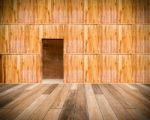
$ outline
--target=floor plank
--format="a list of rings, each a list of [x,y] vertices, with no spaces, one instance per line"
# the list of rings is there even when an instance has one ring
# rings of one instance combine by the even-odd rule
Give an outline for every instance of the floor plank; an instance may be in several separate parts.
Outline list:
[[[62,109],[50,109],[46,115],[44,119],[45,120],[58,120],[60,113]]]
[[[98,104],[96,100],[96,98],[91,85],[85,85],[86,93],[87,104],[89,116],[89,120],[103,120],[103,118],[100,110]]]
[[[104,120],[118,120],[110,105],[109,104],[104,95],[96,95],[96,98],[99,105],[100,111],[101,109],[102,115]]]
[[[57,98],[57,97],[62,89],[64,85],[61,84],[57,86],[53,91],[53,93],[52,91],[50,95],[49,93],[49,95],[42,104],[41,103],[38,107],[29,118],[28,120],[40,120],[44,119],[45,115],[46,115],[52,104]]]
[[[150,89],[149,85],[145,84],[17,84],[13,85],[7,84],[8,85],[2,84],[0,86],[0,120],[150,120],[150,102],[149,95]]]
[[[6,113],[7,109],[3,109],[3,111],[1,115],[0,113],[0,118],[3,120],[13,120],[14,119],[20,114],[29,106],[34,102],[32,101],[34,101],[44,92],[48,89],[49,85],[48,86],[44,86],[43,88],[42,85],[38,92],[34,93],[29,97],[24,100],[16,106],[13,106],[15,107],[9,110],[11,111],[7,112]]]
[[[4,92],[1,94],[0,95],[3,95],[1,96],[0,97],[0,108],[4,107],[6,105],[17,98],[18,97],[20,96],[29,85],[20,85],[12,88],[15,88],[11,90],[9,89],[5,92]],[[8,91],[9,90],[11,91]]]
[[[43,102],[44,102],[44,101],[48,95],[42,95],[40,96],[29,106],[18,116],[17,117],[15,120],[25,120],[29,119],[29,117],[34,111],[34,109],[35,111],[37,107]]]
[[[53,103],[50,108],[53,109],[58,109],[62,108],[64,104],[70,89],[71,85],[65,85],[61,91],[60,92],[56,99]]]
[[[100,85],[100,89],[101,88],[104,95],[107,100],[112,108],[114,112],[119,120],[132,120],[132,117],[131,116],[126,110],[120,103],[119,100],[118,100],[112,95],[108,89],[108,87],[107,89],[104,85]]]
[[[77,120],[89,120],[89,117],[87,107],[87,101],[85,93],[85,86],[83,85],[78,85],[77,93],[76,97],[75,108],[75,115],[74,119]]]
[[[75,86],[71,87],[71,88],[69,92],[68,96],[64,104],[61,112],[59,118],[59,120],[73,120],[74,119],[75,111],[75,106],[76,100],[77,88],[76,90],[77,86],[73,87]]]

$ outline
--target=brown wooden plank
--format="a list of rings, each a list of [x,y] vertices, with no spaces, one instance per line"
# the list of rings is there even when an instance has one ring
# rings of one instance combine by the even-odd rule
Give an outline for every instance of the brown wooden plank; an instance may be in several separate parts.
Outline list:
[[[26,91],[25,91],[16,99],[11,102],[5,106],[3,107],[6,109],[12,109],[26,100],[32,96],[33,94],[38,93],[38,92],[42,87],[42,85],[38,85],[32,90],[27,90],[29,88],[30,88],[29,86],[26,90]]]
[[[135,111],[133,110],[134,111],[130,110],[133,112],[137,111],[138,113],[138,111],[142,114],[140,115],[147,116],[149,115],[148,110],[149,112],[149,108],[143,104],[142,105],[142,100],[137,99],[133,94],[130,93],[134,90],[130,90],[130,92],[129,92],[125,89],[121,86],[123,85],[117,84],[119,85],[113,85],[118,92],[123,95],[126,100],[127,101],[135,107]]]
[[[137,92],[140,92],[143,96],[149,100],[150,100],[150,93],[149,95],[150,89],[149,91],[144,89],[142,89],[144,88],[138,85],[133,84],[132,86],[133,86],[138,89]]]
[[[24,85],[20,88],[18,89],[20,90],[13,91],[5,96],[1,97],[0,100],[0,108],[4,107],[6,105],[21,95],[24,91],[29,85]]]
[[[63,106],[66,100],[70,90],[71,85],[65,85],[61,91],[60,92],[56,99],[53,103],[50,108],[53,109],[62,109]]]
[[[77,90],[70,90],[69,94],[64,104],[61,112],[59,116],[58,120],[61,120],[74,119],[75,113],[75,108],[76,98]]]
[[[45,116],[43,120],[58,120],[60,113],[62,109],[50,109]]]
[[[149,118],[144,115],[143,114],[140,110],[136,109],[127,109],[127,110],[132,117],[133,119],[138,120],[149,120]]]
[[[103,120],[103,118],[99,108],[98,104],[96,100],[96,98],[91,85],[90,84],[86,84],[85,87],[86,92],[87,106],[89,116],[89,120]]]
[[[139,120],[150,120],[150,100],[144,95],[148,95],[149,91],[149,87],[142,84],[99,84],[101,85],[93,84],[63,84],[57,85],[57,87],[52,91],[50,89],[52,85],[41,84],[33,85],[24,84],[20,85],[14,87],[14,89],[8,89],[2,93],[2,99],[0,99],[0,104],[3,104],[3,100],[15,97],[15,96],[19,95],[3,108],[0,109],[0,120],[14,120],[12,119],[21,120],[37,120],[46,119],[44,120],[53,119],[67,119],[92,120],[98,119],[106,120],[104,119],[117,120],[128,120],[132,119]],[[52,92],[50,94],[42,94],[49,90]]]
[[[27,120],[32,113],[36,110],[41,103],[45,101],[45,99],[49,96],[47,94],[45,95],[45,94],[40,96],[34,101],[33,102],[33,103],[25,109],[22,113],[17,116],[15,120]]]
[[[75,108],[75,112],[74,119],[77,120],[89,120],[89,117],[87,107],[87,102],[86,98],[85,85],[81,85],[83,84],[79,85],[78,84],[77,94],[76,95]]]
[[[34,100],[36,100],[36,98],[37,98],[44,92],[46,91],[44,90],[47,90],[49,86],[45,85],[42,86],[44,87],[42,87],[35,93],[31,95],[29,96],[31,97],[29,97],[24,100],[19,104],[13,108],[11,109],[9,109],[9,112],[5,112],[8,111],[8,109],[3,109],[0,115],[0,118],[6,120],[12,119],[11,120],[16,118],[18,115],[22,113],[22,111],[23,111],[30,105],[31,105]]]
[[[58,85],[57,84],[53,84],[42,94],[51,94],[51,93]]]
[[[132,120],[132,117],[131,116],[126,110],[119,102],[118,100],[114,98],[114,96],[110,93],[108,89],[102,85],[99,85],[105,97],[109,103],[112,109],[116,115],[119,120]]]
[[[98,84],[92,84],[92,89],[93,87],[94,94],[103,94]]]
[[[104,120],[106,119],[107,120],[118,120],[114,112],[106,99],[104,95],[100,94],[96,94],[96,99],[99,105],[99,107],[100,109]]]
[[[142,103],[149,108],[150,108],[150,103],[149,105],[150,101],[148,100],[141,94],[135,90],[134,89],[136,88],[129,88],[133,86],[129,85],[125,84],[127,85],[120,85],[121,89],[122,88],[127,92],[133,96],[138,100],[142,102],[140,103]],[[132,91],[132,89],[133,89],[133,90]]]
[[[18,85],[16,84],[3,84],[0,88],[0,93],[1,93],[7,90],[16,86]]]
[[[131,109],[136,108],[131,104],[129,104],[131,103],[127,101],[125,97],[124,99],[124,95],[123,97],[122,94],[117,91],[112,85],[103,85],[106,87],[116,100],[118,100],[121,105],[125,108]]]
[[[57,86],[52,93],[48,95],[48,96],[45,100],[45,101],[41,103],[43,104],[40,104],[37,108],[33,113],[33,115],[32,113],[29,117],[30,120],[39,120],[44,119],[45,116],[48,111],[53,103],[57,98],[58,95],[59,97],[59,94],[62,89],[64,85],[62,84],[61,84]]]

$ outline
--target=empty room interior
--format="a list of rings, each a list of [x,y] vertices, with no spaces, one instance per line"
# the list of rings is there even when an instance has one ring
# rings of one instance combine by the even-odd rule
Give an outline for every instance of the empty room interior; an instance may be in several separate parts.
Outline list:
[[[0,0],[0,120],[150,120],[150,0]]]

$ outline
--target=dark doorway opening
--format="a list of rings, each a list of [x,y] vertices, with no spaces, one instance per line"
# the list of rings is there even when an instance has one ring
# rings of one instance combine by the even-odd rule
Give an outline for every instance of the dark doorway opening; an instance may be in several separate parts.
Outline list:
[[[59,83],[63,82],[63,72],[64,74],[63,69],[63,39],[42,39],[42,49],[43,47],[42,54],[43,70],[43,81],[41,82],[52,83]]]

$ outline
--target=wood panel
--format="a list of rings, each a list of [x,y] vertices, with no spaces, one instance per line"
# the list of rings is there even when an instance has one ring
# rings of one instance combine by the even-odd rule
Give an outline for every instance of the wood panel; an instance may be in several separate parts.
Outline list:
[[[149,4],[149,0],[93,0],[61,0],[34,0],[36,1],[28,0],[18,0],[20,1],[12,0],[1,0],[0,7],[1,11],[0,12],[1,17],[0,19],[0,23],[7,23],[5,24],[14,23],[35,23],[39,24],[56,23],[95,23],[99,24],[104,23],[121,23],[125,24],[144,23],[150,23],[150,19],[149,15],[150,9]]]
[[[64,58],[64,79],[65,83],[84,83],[84,59],[83,55],[65,55]]]
[[[2,25],[0,25],[0,47],[1,45],[0,49],[0,53],[2,53],[6,51],[5,44],[6,44],[5,41],[5,32],[6,26]]]
[[[134,37],[132,37],[133,33],[132,35],[133,31],[132,27],[133,29],[133,27],[129,25],[122,25],[120,26],[119,27],[119,33],[118,38],[119,36],[118,40],[119,38],[118,42],[119,46],[119,52],[122,53],[133,53],[134,49],[133,45]]]
[[[100,41],[101,44],[100,49],[101,47],[101,52],[104,53],[118,53],[118,27],[115,25],[110,25],[112,26],[108,25],[103,25],[102,27],[102,37]],[[99,30],[99,34],[101,34],[100,32]]]
[[[67,11],[67,2],[68,4],[67,0],[52,0],[52,23],[67,23],[68,18],[67,13],[68,9]]]
[[[52,23],[52,0],[40,0],[38,1],[34,1],[33,7],[34,11],[33,9],[34,13],[34,20],[35,18],[34,23]]]
[[[147,55],[134,55],[133,58],[133,62],[134,60],[133,65],[134,65],[133,68],[133,73],[135,76],[135,82],[138,83],[149,83],[150,77],[149,72],[150,74],[150,63],[149,65],[150,61],[150,57]]]
[[[113,24],[118,23],[118,8],[117,10],[119,3],[118,5],[118,0],[103,0],[99,1],[100,6],[99,9],[100,10],[99,13],[100,13],[99,17],[101,20],[100,24],[101,23],[106,23],[104,24],[108,23],[112,23]],[[101,13],[102,10],[102,15]]]
[[[135,23],[135,8],[134,10],[135,6],[134,0],[119,0],[118,3],[119,4],[118,7],[118,12],[119,12],[118,17],[119,21],[118,19],[119,23]]]
[[[118,67],[118,56],[116,55],[99,55],[99,62],[98,60],[99,66],[99,73],[100,83],[117,83],[119,82],[118,75],[119,74]]]
[[[39,27],[38,26],[22,25],[7,25],[4,27],[5,26],[0,26],[1,31],[0,36],[0,42],[1,40],[0,45],[2,46],[0,50],[1,53],[40,53],[39,31]]]
[[[68,19],[68,23],[83,23],[84,21],[84,1],[82,0],[67,0],[67,4],[68,6],[67,10],[68,16],[67,15]]]
[[[84,52],[87,53],[98,53],[99,49],[99,27],[97,25],[87,26],[89,25],[85,26],[84,27]]]
[[[18,12],[19,12],[17,8],[17,1],[13,0],[2,0],[1,3],[1,18],[0,19],[1,23],[16,23],[18,18],[17,15],[18,17]]]
[[[138,26],[134,26],[133,30],[135,30],[135,41],[134,39],[133,43],[135,47],[135,52],[138,53],[150,53],[150,44],[149,46],[150,42],[150,26],[148,25],[136,25]]]
[[[2,59],[5,61],[3,67],[4,65],[3,70],[2,75],[3,73],[5,83],[33,83],[40,82],[41,78],[41,69],[40,56],[36,55],[3,55],[4,58]]]
[[[34,3],[34,1],[30,0],[21,1],[19,0],[15,2],[17,3],[13,5],[15,6],[13,7],[16,7],[17,11],[16,9],[17,15],[17,22],[20,23],[25,23],[23,22],[28,23],[34,23],[34,18],[35,20],[36,16],[34,16],[34,9],[36,8],[33,7]],[[41,1],[37,2],[40,3],[40,2]],[[38,10],[39,14],[40,14],[40,13]],[[41,5],[42,7],[42,4]]]
[[[135,15],[136,19],[136,23],[142,23],[140,24],[146,23],[150,23],[150,19],[149,15],[150,9],[149,5],[150,1],[148,0],[136,0],[134,1],[135,3],[135,11],[136,11]]]
[[[81,25],[75,26],[77,25],[68,25],[70,26],[66,26],[65,28],[67,32],[67,34],[65,38],[66,38],[65,41],[65,47],[64,52],[67,53],[84,53],[84,27]]]
[[[119,74],[119,79],[120,81],[118,82],[125,83],[123,82],[127,83],[131,83],[135,82],[134,79],[135,81],[135,76],[133,74],[133,56],[131,55],[119,55],[118,68],[119,72],[118,70]]]
[[[56,38],[60,39],[59,38],[63,39],[65,35],[65,31],[66,33],[64,26],[62,25],[43,25],[43,30],[40,31],[43,31],[43,36],[41,37],[46,38],[51,38],[58,39]]]
[[[84,23],[99,23],[100,19],[99,18],[99,14],[98,16],[99,12],[99,1],[97,0],[92,1],[94,0],[84,0]]]
[[[98,55],[85,55],[84,58],[84,79],[86,83],[99,83],[100,79],[98,76],[99,76],[99,70],[98,63],[100,62],[99,59]]]

